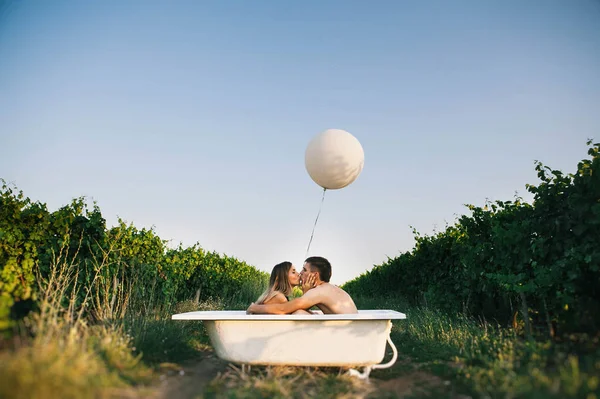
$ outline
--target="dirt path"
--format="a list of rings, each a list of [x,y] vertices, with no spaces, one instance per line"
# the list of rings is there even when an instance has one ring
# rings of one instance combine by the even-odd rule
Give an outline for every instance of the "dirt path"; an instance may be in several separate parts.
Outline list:
[[[221,373],[225,373],[229,368],[229,363],[220,359],[211,351],[204,351],[196,358],[181,364],[163,364],[157,375],[157,380],[155,384],[137,391],[134,395],[124,395],[118,397],[127,398],[174,399],[195,399],[199,397],[211,381]],[[445,397],[450,397],[458,399],[465,399],[469,397],[461,395],[447,395],[453,390],[450,383],[428,372],[421,370],[413,366],[409,359],[401,359],[397,364],[402,370],[393,377],[380,379],[371,374],[371,383],[376,392],[391,394],[398,399],[421,393],[433,392],[446,393]],[[376,398],[377,394],[368,396]]]
[[[163,365],[163,369],[160,375],[160,382],[156,391],[152,398],[159,399],[188,399],[197,398],[204,390],[208,383],[216,377],[218,373],[226,370],[228,363],[218,358],[211,352],[203,352],[200,357],[178,365]]]
[[[443,390],[444,385],[444,381],[438,377],[426,372],[420,371],[413,371],[389,380],[381,380],[373,382],[379,390],[393,393],[396,397],[400,398],[420,393],[424,393],[433,390]]]

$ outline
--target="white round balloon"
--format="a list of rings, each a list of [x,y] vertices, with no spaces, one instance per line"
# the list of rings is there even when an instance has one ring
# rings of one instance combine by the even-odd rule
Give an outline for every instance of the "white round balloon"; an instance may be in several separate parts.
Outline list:
[[[308,145],[305,154],[305,165],[308,173],[313,180],[322,187],[330,190],[343,188],[354,182],[361,172],[364,165],[364,151],[359,141],[352,135],[344,130],[336,129],[328,129],[315,136]]]

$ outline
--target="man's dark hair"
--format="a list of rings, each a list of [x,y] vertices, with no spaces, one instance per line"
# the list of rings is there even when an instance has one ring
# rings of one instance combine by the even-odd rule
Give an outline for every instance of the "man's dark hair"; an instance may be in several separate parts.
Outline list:
[[[322,257],[314,256],[315,257],[310,257],[305,260],[305,263],[307,263],[319,273],[320,280],[325,282],[329,282],[331,277],[332,272],[331,269],[331,265],[328,260]]]

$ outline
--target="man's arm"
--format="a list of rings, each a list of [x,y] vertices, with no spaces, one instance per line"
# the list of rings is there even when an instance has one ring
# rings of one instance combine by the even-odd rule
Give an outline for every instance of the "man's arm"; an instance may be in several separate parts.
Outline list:
[[[263,305],[251,304],[246,313],[265,314],[290,314],[300,309],[307,310],[313,306],[321,302],[322,297],[321,296],[319,290],[314,289],[309,291],[301,297],[297,298],[285,303],[279,304],[269,304]]]

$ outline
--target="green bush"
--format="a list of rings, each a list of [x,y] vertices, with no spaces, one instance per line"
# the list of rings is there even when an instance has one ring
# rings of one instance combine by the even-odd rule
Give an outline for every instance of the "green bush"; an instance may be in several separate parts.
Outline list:
[[[189,247],[167,248],[166,243],[151,229],[139,229],[120,220],[117,226],[108,228],[99,208],[95,205],[90,209],[82,197],[53,212],[48,211],[45,204],[34,202],[3,181],[0,197],[0,330],[6,330],[36,307],[37,279],[51,275],[51,265],[67,260],[77,268],[77,278],[65,290],[66,297],[71,292],[76,292],[75,304],[82,304],[86,295],[92,299],[83,311],[94,320],[118,319],[124,317],[128,307],[133,304],[137,314],[150,313],[157,307],[168,307],[184,300],[200,301],[213,297],[227,298],[230,303],[249,303],[258,297],[268,282],[268,274],[244,262],[228,256],[206,251],[197,244]],[[75,286],[86,286],[87,290],[76,290]]]
[[[525,333],[529,335],[537,330],[544,331],[552,337],[562,333],[598,332],[600,325],[600,211],[600,145],[588,142],[590,159],[581,160],[574,174],[565,174],[536,162],[536,170],[541,181],[537,186],[527,185],[527,190],[534,194],[533,204],[526,204],[519,197],[512,201],[497,201],[481,207],[467,205],[472,214],[463,216],[443,231],[425,237],[414,231],[416,243],[413,249],[372,269],[342,286],[352,294],[364,296],[392,294],[404,296],[413,304],[425,304],[450,312],[465,312],[507,325],[517,326],[523,320]]]

